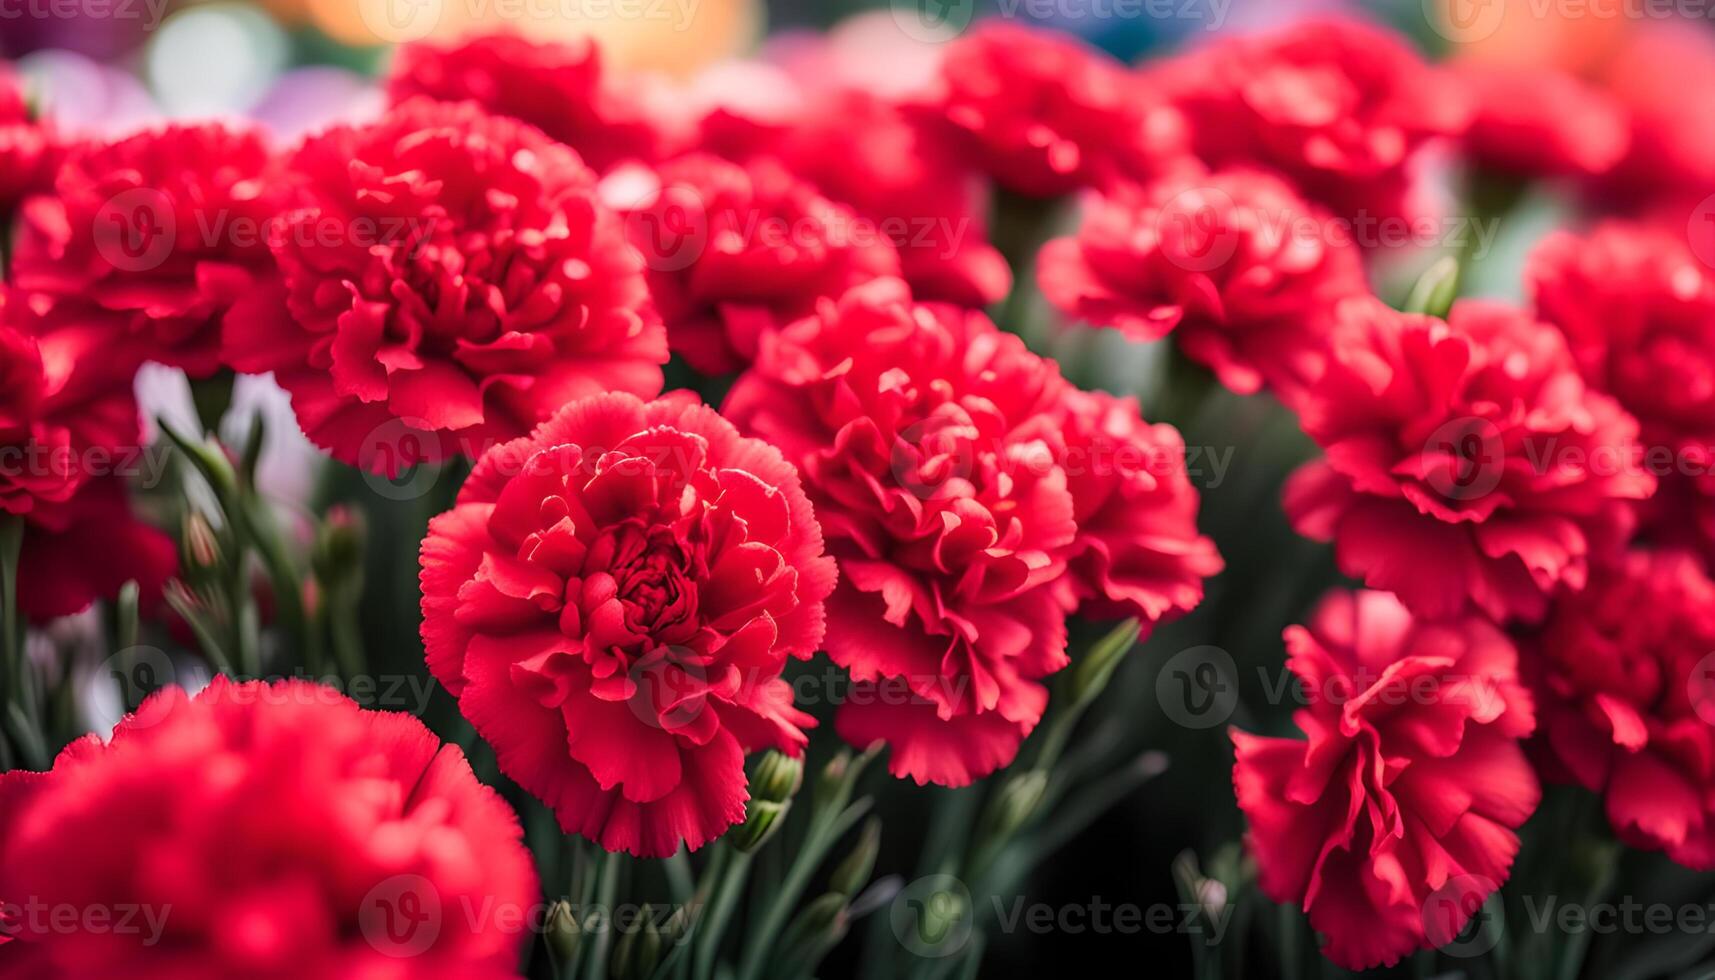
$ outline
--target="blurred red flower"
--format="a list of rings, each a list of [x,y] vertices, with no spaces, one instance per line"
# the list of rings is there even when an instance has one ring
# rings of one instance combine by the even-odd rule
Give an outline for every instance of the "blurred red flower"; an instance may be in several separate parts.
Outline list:
[[[175,551],[168,537],[135,519],[124,489],[123,470],[139,460],[140,422],[131,391],[131,366],[110,370],[104,338],[94,331],[62,330],[40,336],[20,328],[34,325],[16,298],[0,295],[0,514],[21,518],[23,530],[17,590],[19,608],[27,619],[38,622],[79,612],[99,598],[114,595],[126,581],[136,579],[146,600],[158,597],[161,585],[176,569]]]
[[[492,114],[514,118],[573,148],[585,162],[601,173],[627,161],[656,162],[676,150],[689,133],[673,134],[636,95],[642,80],[617,78],[603,65],[599,48],[589,38],[571,42],[533,41],[510,33],[474,35],[455,44],[415,43],[399,48],[386,88],[395,105],[423,96],[447,102],[474,101]]]
[[[1417,153],[1435,138],[1457,136],[1468,126],[1471,110],[1461,90],[1430,65],[1401,37],[1356,19],[1305,20],[1272,32],[1224,39],[1153,69],[1150,76],[1166,88],[1186,115],[1195,152],[1212,165],[1262,164],[1283,172],[1309,197],[1327,205],[1340,216],[1371,221],[1419,217],[1424,209],[1415,198]]]
[[[572,403],[527,437],[491,449],[478,463],[452,510],[434,519],[422,547],[423,635],[430,669],[497,754],[502,771],[555,810],[563,827],[611,849],[654,858],[706,844],[746,816],[745,753],[767,747],[797,755],[814,720],[794,708],[791,687],[779,677],[789,655],[808,659],[823,639],[823,602],[833,587],[836,568],[823,553],[821,530],[792,468],[774,448],[740,435],[711,409],[674,396],[650,403],[612,393]]]
[[[1675,861],[1698,870],[1715,870],[1715,615],[1715,587],[1697,558],[1683,551],[1633,552],[1618,562],[1599,568],[1585,591],[1559,599],[1541,631],[1531,638],[1542,719],[1541,744],[1548,763],[1544,776],[1578,783],[1605,796],[1608,816],[1620,838],[1633,847],[1664,851]]]
[[[1541,618],[1554,591],[1584,587],[1592,559],[1618,552],[1635,524],[1632,502],[1650,496],[1656,481],[1642,469],[1636,421],[1611,399],[1584,384],[1559,333],[1519,311],[1494,303],[1466,301],[1454,305],[1448,320],[1398,313],[1372,299],[1343,302],[1326,373],[1299,406],[1302,425],[1326,455],[1295,472],[1285,489],[1285,508],[1301,534],[1334,542],[1341,569],[1372,587],[1395,592],[1418,615],[1443,619],[1477,608],[1500,620]]]
[[[595,177],[571,150],[512,120],[488,115],[476,106],[416,100],[395,108],[383,121],[361,128],[336,128],[309,140],[289,161],[307,204],[278,218],[270,233],[285,289],[260,291],[242,301],[227,321],[225,357],[239,371],[276,373],[309,437],[341,460],[391,475],[415,462],[480,453],[485,446],[522,435],[568,401],[611,389],[650,397],[659,391],[668,354],[664,329],[649,302],[641,258],[625,239],[620,219],[595,200]]]
[[[1607,93],[1571,75],[1549,68],[1518,67],[1478,62],[1455,63],[1454,76],[1467,89],[1476,111],[1469,130],[1463,136],[1463,149],[1481,168],[1522,176],[1545,177],[1604,174],[1625,157],[1630,145],[1630,117],[1620,103]]]
[[[1252,394],[1266,383],[1289,397],[1321,373],[1332,309],[1340,299],[1369,293],[1360,251],[1329,213],[1302,200],[1287,182],[1262,170],[1232,169],[1214,173],[1185,172],[1141,187],[1120,187],[1095,202],[1075,236],[1049,242],[1037,260],[1043,293],[1068,316],[1099,326],[1114,326],[1135,340],[1154,340],[1171,331],[1187,356],[1210,367],[1228,388]]]
[[[1184,119],[1140,79],[1111,57],[1068,35],[998,19],[983,21],[946,48],[938,87],[928,98],[965,137],[971,162],[1005,188],[1030,197],[1054,197],[1088,187],[1103,187],[1118,179],[1145,180],[1183,158],[1187,150]]]
[[[1652,531],[1678,543],[1688,528],[1699,527],[1712,540],[1715,505],[1715,277],[1687,244],[1683,230],[1612,221],[1585,235],[1557,231],[1546,237],[1529,258],[1526,276],[1538,315],[1561,330],[1588,384],[1615,397],[1640,423],[1645,465],[1662,481],[1662,489],[1643,509]]]
[[[848,205],[892,242],[900,257],[901,273],[920,299],[978,307],[1004,299],[1012,285],[1012,272],[1006,260],[987,239],[988,194],[980,172],[961,150],[960,135],[939,113],[910,102],[898,103],[861,90],[842,89],[810,95],[784,118],[756,119],[719,107],[705,118],[703,139],[709,150],[744,161],[760,155],[774,157],[835,200]]]
[[[21,81],[6,63],[0,63],[0,220],[6,220],[26,196],[43,191],[52,185],[53,172],[60,150],[48,125],[36,118],[26,98]]]
[[[10,975],[57,979],[123,975],[151,978],[397,977],[407,955],[412,977],[515,977],[526,929],[507,930],[497,907],[527,913],[538,901],[535,873],[516,818],[493,791],[479,784],[457,746],[443,746],[419,720],[405,714],[365,711],[331,689],[301,681],[237,683],[218,677],[193,699],[177,688],[164,689],[118,725],[107,744],[91,734],[71,744],[47,773],[16,771],[0,775],[0,894],[10,913],[0,960]],[[66,929],[64,909],[104,918]]]
[[[884,279],[862,286],[764,342],[758,361],[734,386],[723,409],[742,431],[768,439],[799,467],[842,572],[829,604],[828,652],[857,682],[836,717],[841,736],[858,747],[886,739],[894,774],[950,786],[964,785],[1010,762],[1047,705],[1043,679],[1067,664],[1065,617],[1081,602],[1156,613],[1195,602],[1197,572],[1212,565],[1212,548],[1198,536],[1171,463],[1158,472],[1083,472],[1089,462],[1069,459],[1068,440],[1082,448],[1136,438],[1147,455],[1150,430],[1118,424],[1094,403],[1070,422],[1074,392],[1053,367],[976,312],[913,301],[902,281]],[[1122,500],[1161,507],[1157,513],[1118,515],[1107,509]],[[1093,527],[1081,538],[1077,518],[1080,495]],[[1065,582],[1072,559],[1081,559],[1088,578]]]
[[[813,311],[817,299],[837,296],[867,279],[899,274],[899,259],[890,240],[872,223],[822,196],[813,186],[766,156],[743,167],[708,154],[691,154],[650,170],[612,176],[603,187],[630,200],[612,200],[623,213],[631,241],[644,256],[654,305],[666,323],[671,348],[699,373],[717,375],[740,371],[755,358],[761,336]]]
[[[193,378],[211,375],[220,368],[221,325],[238,299],[267,288],[278,275],[266,240],[269,224],[287,203],[283,177],[259,135],[210,124],[169,126],[111,143],[81,146],[71,151],[57,173],[52,192],[31,198],[24,207],[13,265],[13,285],[26,293],[49,329],[75,327],[102,331],[107,339],[102,357],[156,361],[185,369]]]
[[[1322,952],[1340,967],[1356,971],[1395,963],[1419,948],[1442,945],[1456,938],[1483,901],[1505,881],[1520,843],[1516,832],[1540,801],[1540,787],[1519,741],[1535,728],[1532,699],[1518,677],[1518,652],[1504,633],[1479,615],[1443,622],[1421,622],[1388,593],[1334,591],[1304,626],[1286,630],[1289,664],[1309,705],[1294,716],[1306,740],[1261,737],[1234,730],[1234,786],[1249,825],[1248,843],[1264,893],[1277,902],[1300,906],[1326,941]]]

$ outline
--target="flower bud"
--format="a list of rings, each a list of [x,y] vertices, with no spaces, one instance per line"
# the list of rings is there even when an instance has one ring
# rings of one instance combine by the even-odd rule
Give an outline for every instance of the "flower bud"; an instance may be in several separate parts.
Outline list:
[[[747,815],[744,823],[732,829],[727,835],[728,843],[741,852],[752,852],[766,842],[781,825],[790,809],[793,797],[801,786],[803,774],[803,760],[770,750],[759,761],[750,782],[751,799],[747,803]]]
[[[652,907],[645,903],[641,908],[640,927],[628,931],[619,942],[610,966],[610,976],[615,980],[650,980],[659,964],[662,945],[659,931],[655,923]]]
[[[210,524],[200,511],[193,510],[186,517],[182,531],[181,558],[187,580],[194,584],[204,584],[218,576],[222,555],[218,537]]]
[[[326,520],[318,532],[311,558],[312,566],[318,579],[325,583],[343,582],[356,571],[361,570],[364,549],[365,529],[360,514],[340,505],[329,509]]]
[[[816,964],[846,935],[849,925],[847,895],[830,891],[804,907],[783,932],[777,948],[783,975],[814,975]]]
[[[832,890],[849,898],[856,895],[868,882],[872,874],[880,845],[881,821],[872,815],[864,824],[857,843],[849,854],[836,867],[830,875],[830,886]]]
[[[983,840],[1006,841],[1032,816],[1043,798],[1048,784],[1048,773],[1041,770],[1032,770],[1009,778],[990,803],[984,818]]]
[[[557,962],[563,965],[573,962],[577,956],[583,931],[575,919],[570,903],[562,899],[554,903],[549,909],[544,923],[545,939]]]

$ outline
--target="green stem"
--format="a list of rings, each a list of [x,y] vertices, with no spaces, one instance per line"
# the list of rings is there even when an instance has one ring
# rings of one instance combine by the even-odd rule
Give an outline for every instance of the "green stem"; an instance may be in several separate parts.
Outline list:
[[[867,798],[843,809],[828,807],[814,813],[807,835],[784,880],[753,931],[738,974],[738,980],[759,980],[766,958],[813,875],[835,843],[869,811],[872,801]]]
[[[752,856],[722,844],[716,852],[714,860],[717,866],[711,866],[710,875],[718,882],[709,911],[706,929],[698,939],[694,952],[693,975],[696,980],[710,980],[722,940],[748,876]]]
[[[608,963],[613,937],[613,923],[611,918],[618,890],[618,881],[624,858],[621,852],[609,852],[603,860],[598,887],[598,908],[604,919],[603,926],[594,937],[589,959],[585,971],[585,980],[607,980]]]
[[[27,669],[23,649],[23,626],[17,609],[17,578],[24,527],[22,517],[9,515],[0,520],[0,657],[3,657],[8,695],[5,700],[23,707],[25,699],[25,676]]]

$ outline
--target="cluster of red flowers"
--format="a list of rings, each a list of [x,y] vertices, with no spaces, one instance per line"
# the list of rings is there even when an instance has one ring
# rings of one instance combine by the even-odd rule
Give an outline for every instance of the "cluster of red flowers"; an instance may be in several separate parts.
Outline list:
[[[0,776],[0,926],[8,974],[42,978],[135,975],[157,978],[397,977],[401,957],[411,957],[411,977],[497,979],[514,976],[526,930],[508,926],[537,905],[536,873],[516,817],[495,792],[478,781],[457,745],[442,745],[420,721],[403,714],[366,711],[329,689],[303,681],[233,683],[220,677],[193,699],[174,687],[155,695],[119,724],[106,744],[92,734],[64,749],[49,773],[12,771]]]
[[[131,380],[144,360],[209,375],[273,372],[309,438],[341,462],[383,473],[464,457],[475,470],[421,546],[422,635],[430,668],[517,784],[549,804],[566,830],[644,857],[702,846],[745,817],[747,752],[801,752],[812,724],[782,672],[823,649],[851,680],[834,725],[855,746],[888,742],[895,775],[959,787],[1009,764],[1047,709],[1049,677],[1069,664],[1067,617],[1137,617],[1146,628],[1194,608],[1223,560],[1202,534],[1179,433],[1144,421],[1134,400],[1080,390],[982,311],[1014,288],[1014,267],[985,236],[991,201],[1025,211],[1076,199],[1082,223],[1034,257],[1041,292],[1064,317],[1177,346],[1231,390],[1279,397],[1323,452],[1287,485],[1286,512],[1371,591],[1338,592],[1287,638],[1291,669],[1309,691],[1300,741],[1236,734],[1235,784],[1269,895],[1302,906],[1341,966],[1387,964],[1438,938],[1421,910],[1451,888],[1464,909],[1503,883],[1544,775],[1602,791],[1619,835],[1697,868],[1715,867],[1714,627],[1715,287],[1694,246],[1658,216],[1715,172],[1707,135],[1639,88],[1669,69],[1715,75],[1715,54],[1650,35],[1625,55],[1649,66],[1621,79],[1431,66],[1393,34],[1352,21],[1319,21],[1216,43],[1142,71],[1053,32],[984,24],[944,48],[926,85],[886,96],[825,78],[768,109],[662,94],[603,66],[595,48],[492,37],[401,51],[380,121],[334,127],[288,149],[222,124],[168,126],[112,142],[62,147],[0,75],[0,216],[17,210],[19,232],[0,306],[0,447],[42,466],[0,469],[0,512],[23,517],[22,605],[36,619],[74,612],[131,578],[156,586],[172,569],[166,539],[133,520],[118,477],[92,474],[78,454],[139,443]],[[165,694],[102,745],[79,742],[48,775],[0,779],[0,893],[173,905],[172,948],[219,953],[171,971],[272,973],[286,942],[337,972],[363,970],[361,905],[390,875],[417,875],[446,896],[534,892],[512,819],[420,725],[339,705],[279,708],[256,696],[309,690],[218,685],[193,701]],[[1436,219],[1424,172],[1444,150],[1484,176],[1571,178],[1593,203],[1626,201],[1629,220],[1545,241],[1530,262],[1531,309],[1462,300],[1442,316],[1392,311],[1370,293],[1374,222]],[[451,930],[426,961],[457,975],[502,966],[517,949],[508,936]],[[109,969],[119,952],[59,943],[18,926],[45,974]],[[672,358],[707,376],[735,376],[720,411],[664,387]],[[245,866],[214,881],[169,859],[209,845],[237,834]],[[325,869],[282,843],[325,831],[363,859]],[[1706,531],[1703,553],[1660,550],[1690,518]],[[121,796],[150,820],[96,832]],[[74,558],[93,540],[121,560],[91,568]],[[68,840],[101,840],[102,854],[68,857]]]

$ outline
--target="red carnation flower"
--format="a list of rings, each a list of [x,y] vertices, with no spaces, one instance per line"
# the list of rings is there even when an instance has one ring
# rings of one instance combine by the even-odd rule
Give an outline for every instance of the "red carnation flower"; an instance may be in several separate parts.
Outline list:
[[[1492,303],[1456,303],[1448,321],[1394,312],[1375,300],[1351,300],[1340,306],[1340,324],[1325,375],[1300,406],[1302,426],[1327,454],[1294,474],[1285,491],[1286,510],[1301,533],[1335,543],[1341,569],[1372,587],[1393,591],[1418,615],[1445,619],[1473,606],[1498,619],[1539,619],[1557,588],[1582,589],[1592,557],[1615,553],[1629,535],[1634,517],[1630,502],[1650,496],[1656,482],[1641,467],[1636,422],[1611,399],[1585,387],[1558,332],[1517,311]]]
[[[538,902],[535,873],[516,818],[493,791],[478,783],[458,746],[442,745],[420,721],[405,714],[365,711],[334,691],[301,681],[236,683],[220,677],[193,699],[177,688],[164,689],[118,725],[109,743],[88,735],[62,752],[50,773],[11,772],[0,776],[0,901],[8,910],[0,970],[42,979],[121,975],[154,978],[398,977],[407,956],[411,977],[514,977],[525,931],[507,929],[496,909],[528,910]],[[66,910],[78,913],[77,927],[66,929]]]
[[[711,409],[675,397],[650,403],[612,393],[571,404],[530,435],[485,453],[461,491],[455,509],[434,519],[422,548],[423,634],[429,666],[482,736],[494,745],[503,772],[555,809],[562,826],[611,850],[658,858],[708,842],[745,817],[744,754],[767,746],[796,755],[813,720],[793,707],[790,687],[779,675],[789,655],[807,659],[822,641],[824,600],[834,585],[835,565],[822,554],[822,534],[792,468],[773,448],[740,435]]]
[[[1197,533],[1199,498],[1189,478],[1184,440],[1172,425],[1144,423],[1136,399],[1074,390],[1067,392],[1060,436],[1065,444],[1061,457],[1073,498],[1077,532],[1067,581],[1076,589],[1080,615],[1099,619],[1135,616],[1148,625],[1195,608],[1204,598],[1203,580],[1221,572],[1224,564],[1210,539]]]
[[[39,338],[19,329],[16,323],[30,324],[15,301],[0,303],[0,415],[0,515],[21,518],[24,525],[17,590],[19,608],[27,619],[38,622],[79,612],[99,598],[114,595],[127,580],[137,580],[146,599],[154,598],[175,567],[174,547],[166,536],[134,519],[120,474],[137,458],[140,425],[130,386],[130,369],[108,372],[98,333],[65,329]],[[89,560],[92,553],[106,556],[100,561]]]
[[[1497,627],[1477,616],[1442,623],[1417,621],[1391,594],[1333,592],[1317,609],[1309,626],[1286,630],[1289,665],[1301,684],[1309,705],[1294,715],[1307,740],[1267,738],[1234,731],[1234,782],[1239,805],[1249,820],[1248,846],[1258,865],[1260,886],[1274,901],[1299,905],[1326,940],[1323,953],[1340,967],[1355,971],[1396,962],[1415,950],[1453,941],[1485,898],[1505,881],[1519,845],[1516,829],[1536,810],[1541,788],[1518,741],[1535,728],[1532,700],[1518,678],[1516,648]]]
[[[1683,235],[1648,226],[1609,222],[1585,237],[1559,231],[1545,238],[1529,259],[1527,275],[1538,315],[1561,329],[1588,384],[1615,397],[1640,423],[1646,466],[1662,480],[1662,490],[1645,506],[1646,517],[1670,540],[1677,540],[1687,528],[1707,521],[1715,500],[1715,344],[1715,278],[1690,250]]]
[[[1463,140],[1465,150],[1481,168],[1528,176],[1592,175],[1606,172],[1625,156],[1630,144],[1629,115],[1613,97],[1573,76],[1548,68],[1528,68],[1470,62],[1457,65],[1456,76],[1468,91],[1476,112]]]
[[[754,359],[761,336],[813,311],[817,298],[842,295],[849,287],[878,276],[899,274],[899,261],[891,243],[846,207],[831,202],[774,160],[763,158],[743,167],[706,154],[694,154],[664,165],[651,174],[628,175],[603,186],[632,198],[625,224],[650,269],[648,279],[655,306],[667,324],[670,346],[700,373],[718,375],[740,370]]]
[[[778,157],[792,172],[808,180],[836,201],[847,204],[891,241],[900,257],[901,274],[919,298],[977,307],[1003,300],[1012,286],[1010,265],[987,240],[986,217],[989,202],[980,175],[961,155],[955,130],[939,115],[914,106],[901,106],[864,91],[842,90],[811,98],[798,116],[779,128],[753,126],[735,148],[743,158],[761,152]]]
[[[171,126],[109,144],[74,149],[59,170],[52,194],[33,198],[25,205],[13,268],[13,283],[29,295],[49,329],[68,326],[100,330],[108,336],[107,356],[156,361],[183,368],[194,377],[209,376],[220,368],[221,323],[239,298],[265,288],[276,274],[264,233],[284,203],[280,177],[260,136],[215,124]]]
[[[1605,796],[1608,816],[1618,835],[1631,846],[1663,851],[1675,861],[1697,870],[1715,870],[1715,653],[1715,587],[1697,558],[1681,551],[1635,552],[1597,571],[1583,593],[1563,596],[1530,644],[1535,649],[1547,776],[1576,782]]]
[[[515,121],[488,115],[472,104],[406,103],[372,126],[334,129],[308,141],[290,161],[308,204],[277,219],[270,232],[285,291],[259,292],[227,319],[226,357],[239,371],[275,371],[307,435],[342,460],[390,474],[416,461],[479,453],[483,446],[521,435],[570,400],[611,389],[651,396],[660,390],[667,351],[665,331],[649,305],[641,258],[625,240],[621,221],[595,201],[595,178],[572,151]]]
[[[1308,20],[1271,33],[1226,39],[1169,64],[1157,73],[1186,114],[1195,152],[1213,165],[1260,163],[1282,171],[1304,192],[1341,215],[1374,220],[1416,216],[1413,164],[1417,151],[1434,138],[1460,134],[1469,122],[1469,108],[1458,91],[1397,35],[1357,20]]]
[[[1011,191],[1034,197],[1052,197],[1123,178],[1146,179],[1186,152],[1185,124],[1179,113],[1160,101],[1119,63],[1070,36],[1000,20],[985,21],[948,46],[942,65],[939,89],[930,99],[953,125],[966,134],[975,165]]]
[[[453,45],[415,43],[400,48],[386,87],[395,105],[422,96],[448,102],[475,101],[490,113],[517,119],[572,147],[586,163],[603,173],[625,161],[655,162],[671,152],[677,141],[650,116],[632,94],[638,82],[622,84],[602,65],[599,47],[588,38],[566,43],[534,41],[503,33],[471,37]]]
[[[58,150],[49,128],[34,116],[19,80],[8,65],[0,63],[0,220],[7,219],[19,203],[28,195],[41,192],[51,185]]]
[[[1645,22],[1624,33],[1625,42],[1603,63],[1597,79],[1626,109],[1631,121],[1630,149],[1624,161],[1612,171],[1603,188],[1624,199],[1682,194],[1701,199],[1715,182],[1715,102],[1685,96],[1689,92],[1709,91],[1715,84],[1715,47],[1705,31],[1690,24]]]
[[[1231,389],[1248,395],[1267,383],[1290,395],[1320,374],[1332,306],[1343,297],[1368,294],[1360,252],[1327,213],[1302,201],[1287,182],[1263,172],[1237,169],[1211,174],[1188,174],[1167,178],[1142,188],[1120,188],[1097,201],[1075,237],[1050,241],[1038,259],[1039,280],[1046,297],[1068,315],[1099,326],[1114,326],[1137,340],[1154,340],[1173,330],[1185,354],[1211,368]]]
[[[1041,716],[1048,694],[1041,680],[1067,664],[1065,617],[1080,601],[1153,611],[1179,608],[1196,600],[1187,578],[1208,564],[1206,546],[1185,523],[1183,485],[1150,486],[1147,474],[1116,472],[1073,491],[1067,442],[1083,450],[1142,435],[1113,422],[1101,429],[1099,403],[1068,424],[1070,388],[1053,367],[974,311],[913,303],[903,283],[885,279],[866,284],[765,341],[758,362],[734,386],[723,410],[741,429],[778,445],[803,475],[843,574],[829,604],[828,652],[857,682],[836,718],[841,736],[860,747],[882,739],[892,744],[891,771],[924,782],[961,786],[1008,763]],[[1158,515],[1115,513],[1122,501],[1162,507]],[[1076,558],[1089,577],[1076,583],[1062,580]],[[1081,538],[1076,517],[1081,504],[1093,523]],[[1162,534],[1157,542],[1142,537],[1151,527]]]

